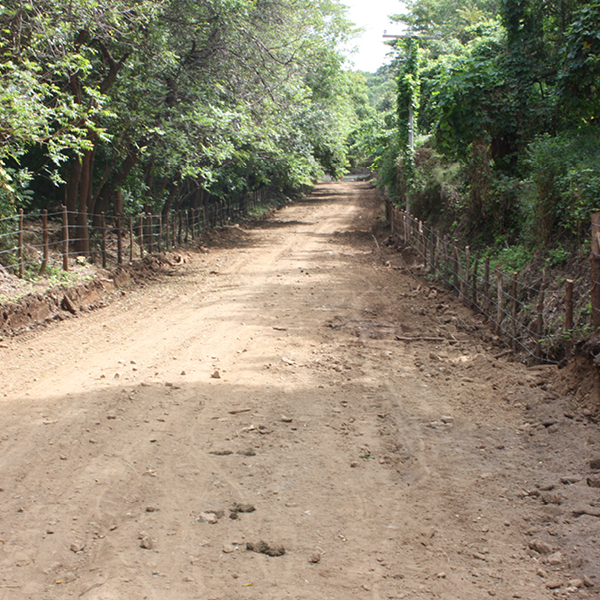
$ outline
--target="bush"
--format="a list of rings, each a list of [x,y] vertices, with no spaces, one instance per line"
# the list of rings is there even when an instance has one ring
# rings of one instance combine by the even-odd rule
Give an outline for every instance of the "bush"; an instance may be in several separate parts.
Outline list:
[[[581,237],[589,226],[589,216],[591,211],[600,210],[600,139],[598,127],[592,126],[583,131],[567,132],[555,137],[545,135],[532,142],[528,149],[526,163],[531,172],[529,180],[534,186],[535,192],[530,203],[525,208],[538,233],[538,241],[547,242],[553,232],[561,232],[570,237]]]

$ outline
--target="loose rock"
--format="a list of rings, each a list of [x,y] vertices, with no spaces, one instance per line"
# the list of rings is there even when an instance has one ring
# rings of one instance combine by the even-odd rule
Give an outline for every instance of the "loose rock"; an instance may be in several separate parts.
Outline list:
[[[553,504],[558,505],[562,504],[562,498],[559,494],[546,492],[541,494],[541,498],[544,504]]]
[[[141,548],[146,549],[152,549],[154,544],[152,539],[148,533],[144,532],[140,532],[138,538],[140,542],[139,544]]]
[[[207,513],[203,512],[198,515],[197,521],[203,523],[214,524],[218,523],[218,519],[216,514],[214,513]]]
[[[587,485],[590,487],[596,488],[600,488],[600,476],[595,475],[587,478]]]
[[[541,554],[548,554],[552,553],[553,547],[546,543],[540,540],[532,540],[529,544],[529,548]]]
[[[558,565],[562,563],[563,561],[563,555],[559,552],[555,552],[548,557],[548,563],[551,565]]]

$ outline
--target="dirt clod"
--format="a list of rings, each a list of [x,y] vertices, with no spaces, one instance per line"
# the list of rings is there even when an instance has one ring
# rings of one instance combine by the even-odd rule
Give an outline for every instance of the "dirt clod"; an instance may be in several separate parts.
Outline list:
[[[589,464],[589,465],[592,470],[600,471],[600,457],[597,457],[589,461],[591,462]]]
[[[587,481],[587,485],[590,487],[596,488],[600,488],[600,475],[592,475],[594,476],[589,476],[586,481]]]
[[[259,541],[258,543],[246,542],[246,549],[253,552],[260,553],[264,554],[268,556],[275,557],[283,556],[286,552],[284,546],[272,546],[267,543],[263,541]]]
[[[256,511],[256,509],[254,505],[248,504],[243,504],[235,503],[231,509],[231,512],[236,513],[251,513],[255,511]]]

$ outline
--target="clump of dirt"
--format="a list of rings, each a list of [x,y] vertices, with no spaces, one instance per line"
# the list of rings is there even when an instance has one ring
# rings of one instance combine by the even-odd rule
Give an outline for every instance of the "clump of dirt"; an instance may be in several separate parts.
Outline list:
[[[285,555],[285,548],[282,546],[272,546],[262,540],[257,543],[247,542],[246,549],[253,552],[264,554],[271,557],[277,557]]]
[[[586,356],[579,355],[570,360],[564,368],[556,372],[553,383],[556,390],[559,394],[571,397],[584,415],[594,422],[600,422],[600,372],[598,366]]]

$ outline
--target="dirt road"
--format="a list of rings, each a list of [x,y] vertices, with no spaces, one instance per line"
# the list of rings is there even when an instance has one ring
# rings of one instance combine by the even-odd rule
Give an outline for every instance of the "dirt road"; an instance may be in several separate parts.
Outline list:
[[[367,183],[335,183],[319,186],[311,197],[285,209],[256,229],[231,228],[223,235],[226,247],[190,254],[188,263],[171,276],[131,292],[105,309],[14,340],[0,348],[0,599],[168,600],[309,599],[538,599],[600,597],[600,490],[589,462],[600,455],[599,428],[557,391],[552,368],[528,368],[493,357],[492,334],[449,295],[417,279],[403,257],[380,248],[373,235],[381,212],[376,193]]]

